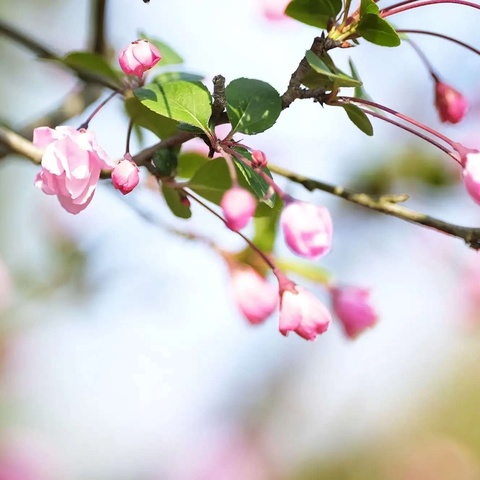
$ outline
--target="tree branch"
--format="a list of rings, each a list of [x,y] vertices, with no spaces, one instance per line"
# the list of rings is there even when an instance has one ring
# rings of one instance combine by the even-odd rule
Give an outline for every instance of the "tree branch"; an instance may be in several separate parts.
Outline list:
[[[269,163],[269,169],[273,172],[295,183],[300,184],[310,191],[319,190],[326,192],[356,204],[406,221],[415,224],[435,229],[451,236],[463,239],[468,246],[476,250],[480,250],[480,228],[465,227],[446,222],[414,210],[398,205],[399,202],[407,201],[409,195],[388,195],[374,196],[363,193],[357,193],[339,186],[333,185],[302,176],[296,173]]]
[[[92,31],[91,35],[92,45],[92,51],[102,56],[105,56],[107,49],[107,44],[105,34],[106,5],[106,0],[93,0],[92,3],[93,8]]]
[[[0,125],[0,145],[4,145],[9,150],[22,155],[29,159],[36,164],[40,164],[43,152],[42,150],[35,147],[31,141],[27,140],[20,135]]]

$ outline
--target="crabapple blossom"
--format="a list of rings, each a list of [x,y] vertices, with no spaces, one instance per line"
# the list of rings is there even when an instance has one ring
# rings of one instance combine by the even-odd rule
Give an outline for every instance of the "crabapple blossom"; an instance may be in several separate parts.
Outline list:
[[[230,189],[224,194],[220,204],[223,211],[227,226],[232,230],[236,231],[245,227],[253,216],[256,208],[256,202],[252,194],[245,189],[237,186]]]
[[[317,259],[326,254],[330,250],[331,246],[333,230],[332,220],[328,208],[298,201],[290,202],[284,209],[280,219],[281,225],[287,246],[297,255],[311,259]]]
[[[439,80],[435,80],[435,104],[441,120],[443,123],[447,122],[455,124],[461,121],[464,117],[468,109],[468,103],[465,97],[458,91],[451,86]]]
[[[85,209],[92,200],[102,169],[110,170],[115,166],[98,144],[94,133],[83,129],[77,130],[69,126],[60,126],[53,129],[46,127],[35,128],[33,135],[33,144],[37,147],[44,149],[41,163],[42,167],[35,180],[35,185],[48,195],[56,195],[62,207],[70,213],[76,214]]]
[[[280,332],[286,336],[291,330],[307,340],[315,340],[317,335],[323,333],[327,330],[331,320],[331,314],[325,305],[319,300],[308,289],[295,285],[290,288],[284,290],[281,296],[279,327]]]
[[[123,49],[120,53],[118,58],[121,69],[127,74],[136,76],[140,78],[144,75],[144,73],[154,67],[162,58],[161,54],[157,47],[145,39],[140,39],[130,43],[130,45]]]
[[[469,194],[476,203],[480,204],[480,152],[471,152],[467,153],[464,160],[463,177],[466,189]]]
[[[231,286],[235,302],[246,319],[252,324],[258,324],[264,321],[276,310],[278,303],[278,289],[261,276],[256,270],[249,266],[245,265],[240,267],[234,267],[231,272]]]
[[[365,330],[366,328],[371,327],[377,322],[378,317],[377,313],[371,304],[369,299],[370,293],[369,289],[350,286],[340,288],[335,287],[331,289],[333,310],[340,321],[346,334],[350,338],[354,338]]]
[[[129,193],[138,185],[139,181],[139,169],[135,162],[128,159],[124,159],[119,162],[112,171],[111,176],[113,186],[118,190],[124,195]]]

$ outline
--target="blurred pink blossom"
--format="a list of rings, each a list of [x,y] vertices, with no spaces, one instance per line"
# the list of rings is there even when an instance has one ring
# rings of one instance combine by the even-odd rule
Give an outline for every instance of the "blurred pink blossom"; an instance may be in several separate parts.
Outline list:
[[[252,194],[245,189],[240,187],[234,187],[225,192],[221,201],[221,207],[223,211],[227,226],[232,230],[236,231],[245,227],[252,218],[256,208],[256,202]]]
[[[369,289],[350,286],[339,288],[335,287],[331,289],[333,309],[343,327],[346,334],[349,338],[354,338],[361,333],[367,328],[372,327],[377,322],[378,316],[369,299],[370,294]]]
[[[261,10],[263,15],[266,19],[270,21],[275,22],[281,21],[289,19],[285,14],[285,10],[287,6],[290,2],[290,0],[259,0]]]
[[[480,152],[471,152],[466,155],[465,163],[463,171],[463,176],[466,189],[469,194],[476,203],[480,204]]]
[[[235,302],[246,319],[252,324],[259,324],[266,320],[277,308],[279,295],[278,289],[270,283],[251,267],[246,264],[241,266],[234,266],[231,271],[231,286]]]
[[[435,81],[435,104],[441,120],[443,122],[447,122],[455,124],[461,121],[467,112],[468,108],[468,103],[465,97],[458,91],[451,86],[437,79]]]
[[[35,432],[18,429],[2,432],[0,444],[0,480],[54,480],[64,478],[61,474],[60,462],[53,450],[45,438]]]

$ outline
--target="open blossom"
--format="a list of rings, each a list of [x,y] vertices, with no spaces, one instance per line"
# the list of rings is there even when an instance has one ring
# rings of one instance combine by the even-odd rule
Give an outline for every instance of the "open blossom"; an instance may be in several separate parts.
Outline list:
[[[139,181],[139,169],[135,162],[127,159],[124,159],[117,164],[114,168],[111,174],[112,183],[114,187],[118,190],[124,195],[128,194],[138,185]]]
[[[369,297],[370,293],[368,289],[351,286],[340,288],[333,287],[331,292],[332,296],[333,309],[341,323],[346,334],[349,338],[354,338],[361,333],[367,328],[371,327],[378,321],[378,316],[370,301]]]
[[[56,195],[63,208],[72,214],[76,214],[85,209],[92,200],[102,169],[111,170],[114,165],[98,144],[93,132],[81,129],[77,130],[68,126],[60,126],[53,129],[46,127],[35,128],[33,135],[33,144],[37,147],[44,149],[41,163],[42,169],[36,176],[35,185],[48,195]]]
[[[256,270],[246,265],[238,268],[233,268],[231,272],[231,286],[235,302],[242,313],[249,322],[253,324],[258,324],[264,321],[276,310],[278,303],[278,289],[261,276]]]
[[[333,229],[332,220],[328,208],[298,201],[287,204],[282,213],[280,220],[286,243],[291,250],[298,255],[304,257],[311,259],[317,259],[326,254],[330,250],[332,241]]]
[[[468,193],[476,203],[480,204],[480,152],[472,152],[466,154],[464,162],[463,175],[464,182]]]
[[[291,289],[287,289],[283,291],[281,298],[279,325],[279,329],[282,334],[286,336],[291,330],[307,340],[315,340],[317,335],[323,333],[327,330],[331,320],[331,315],[327,307],[308,290],[300,286],[296,285]]]
[[[161,54],[157,47],[145,39],[141,39],[134,41],[127,47],[120,52],[119,57],[119,63],[122,70],[127,74],[136,76],[142,78],[145,72],[154,67],[162,58]]]
[[[455,124],[461,121],[465,115],[468,109],[468,103],[465,97],[458,91],[452,87],[436,79],[435,84],[435,104],[441,120],[443,122],[447,122]]]
[[[256,208],[256,202],[252,194],[245,189],[240,187],[233,187],[224,194],[220,204],[223,211],[227,226],[232,230],[236,231],[245,227],[253,216]]]

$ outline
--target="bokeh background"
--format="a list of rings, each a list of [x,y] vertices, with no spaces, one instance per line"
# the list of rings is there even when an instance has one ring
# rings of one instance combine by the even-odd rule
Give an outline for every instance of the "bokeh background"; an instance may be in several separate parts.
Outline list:
[[[198,208],[189,223],[173,218],[163,201],[146,183],[125,198],[105,184],[100,185],[91,206],[77,217],[63,212],[57,201],[32,186],[37,167],[12,154],[0,161],[0,480],[324,480],[480,480],[480,259],[459,240],[354,206],[322,193],[309,194],[298,187],[287,187],[296,197],[330,207],[335,224],[334,249],[321,263],[339,282],[370,287],[381,319],[377,326],[351,342],[336,324],[313,344],[294,336],[281,337],[274,318],[255,328],[247,324],[232,302],[226,265],[210,248],[169,233],[174,227],[208,236],[232,252],[243,248],[241,241]],[[369,192],[411,193],[410,206],[458,224],[478,225],[479,210],[461,186],[459,171],[446,156],[393,127],[375,122],[375,137],[366,137],[349,122],[343,111],[300,101],[283,113],[274,128],[247,141],[266,152],[270,161],[316,178]],[[318,31],[277,15],[283,0],[186,0],[108,1],[107,38],[113,55],[135,38],[141,30],[168,43],[184,56],[187,70],[210,78],[221,72],[228,80],[243,76],[265,80],[283,92],[290,76]],[[459,127],[440,125],[433,104],[433,82],[409,44],[393,49],[366,44],[333,55],[342,67],[353,58],[371,97],[435,127],[471,147],[480,146],[478,131],[480,58],[440,39],[415,37],[441,76],[470,98],[470,113]],[[48,111],[77,85],[71,75],[0,36],[0,118],[18,128]],[[60,52],[87,48],[90,28],[90,1],[0,0],[0,17]],[[430,28],[480,46],[477,11],[453,5],[440,5],[399,15],[393,23],[404,28]],[[114,100],[91,123],[103,147],[114,158],[122,156],[128,122],[120,100]],[[321,285],[307,285],[328,302]],[[77,126],[86,118],[92,107],[69,124]],[[286,259],[290,255],[279,241],[278,250]],[[145,146],[155,140],[146,134]]]

